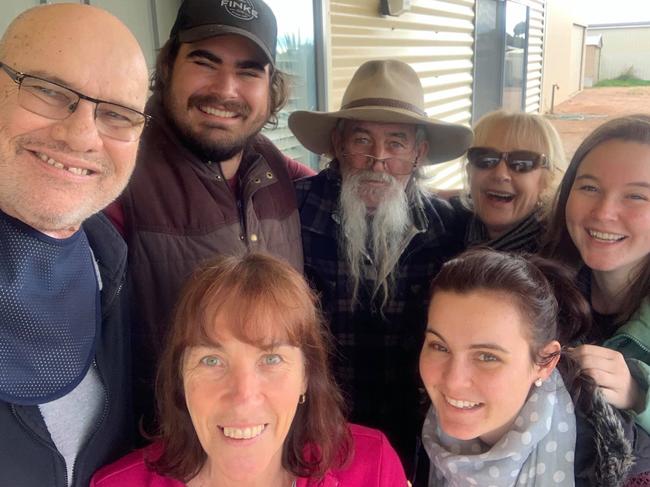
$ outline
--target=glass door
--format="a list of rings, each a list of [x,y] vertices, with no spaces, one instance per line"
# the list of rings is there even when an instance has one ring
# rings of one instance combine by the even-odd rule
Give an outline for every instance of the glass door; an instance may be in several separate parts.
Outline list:
[[[522,4],[508,0],[477,0],[475,16],[475,45],[473,107],[473,121],[477,120],[486,113],[501,108],[513,111],[521,111],[525,109],[529,28],[529,8]]]
[[[473,119],[477,120],[484,114],[497,109],[501,107],[503,78],[503,47],[504,43],[503,34],[504,30],[503,23],[502,1],[494,0],[477,0],[475,16],[474,84],[473,95]]]
[[[502,108],[511,111],[522,111],[525,107],[525,95],[527,71],[528,25],[528,7],[508,0],[506,4],[505,21],[505,41],[504,74]]]
[[[278,115],[278,127],[264,131],[265,135],[270,138],[281,151],[288,156],[314,169],[318,169],[318,156],[305,149],[293,135],[288,127],[288,118],[290,113],[296,110],[318,110],[317,96],[316,57],[314,18],[314,2],[303,0],[296,2],[290,2],[286,0],[264,0],[272,9],[276,17],[278,25],[278,39],[276,57],[276,63],[278,68],[290,76],[290,97],[287,104]]]

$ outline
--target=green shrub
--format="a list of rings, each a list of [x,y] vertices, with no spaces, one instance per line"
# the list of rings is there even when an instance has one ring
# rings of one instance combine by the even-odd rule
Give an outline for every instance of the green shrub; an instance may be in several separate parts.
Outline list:
[[[626,79],[614,78],[616,79],[602,80],[598,81],[593,87],[623,87],[646,86],[650,86],[650,80],[634,79]]]
[[[641,79],[637,77],[634,72],[634,68],[635,67],[631,66],[630,67],[621,73],[618,77],[614,78],[615,80],[626,81],[639,80]]]

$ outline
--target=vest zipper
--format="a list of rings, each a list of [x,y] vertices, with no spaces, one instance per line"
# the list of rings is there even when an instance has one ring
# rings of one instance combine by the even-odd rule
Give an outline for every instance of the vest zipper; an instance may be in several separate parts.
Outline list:
[[[18,421],[28,433],[32,437],[52,451],[56,455],[57,455],[63,465],[64,481],[64,487],[66,487],[69,485],[66,464],[65,459],[52,442],[48,441],[34,432],[31,427],[30,427],[25,423],[17,412],[15,404],[10,405],[12,413]]]
[[[240,226],[242,233],[243,238],[247,247],[248,247],[248,239],[246,227],[245,223],[245,219],[243,207],[241,199],[237,199],[236,202],[236,206],[237,206],[240,223]]]
[[[240,197],[236,194],[237,192],[231,190],[230,186],[222,171],[221,164],[216,164],[216,170],[221,177],[220,181],[223,181],[226,187],[229,192],[234,198],[237,209],[240,225],[240,231],[241,229],[240,238],[244,242],[248,248],[248,239],[246,230],[245,219],[244,211],[242,207],[242,201]],[[240,196],[243,196],[243,189],[241,185],[241,179],[238,182]],[[235,177],[239,178],[238,173],[236,173]]]
[[[104,405],[101,416],[98,421],[95,422],[95,426],[91,433],[75,458],[72,468],[72,479],[74,480],[79,457],[86,451],[86,446],[91,443],[91,441],[94,437],[107,416],[110,402],[110,395],[103,376],[97,363],[96,355],[91,366],[96,367],[97,375],[101,386],[104,392]],[[113,296],[113,300],[118,299],[125,282],[125,274],[123,274],[117,289]]]
[[[86,451],[86,447],[91,441],[99,429],[101,425],[106,418],[107,417],[109,401],[110,401],[108,389],[105,384],[104,380],[95,359],[91,366],[96,367],[97,375],[102,388],[104,392],[104,405],[101,416],[98,421],[95,422],[94,428],[82,447],[76,456],[72,468],[72,480],[74,480],[78,461],[80,456]]]
[[[97,374],[104,393],[104,406],[101,417],[95,424],[93,431],[79,451],[75,458],[71,471],[72,473],[72,479],[68,478],[65,458],[61,454],[53,443],[47,441],[35,433],[20,417],[14,404],[11,404],[12,413],[18,421],[27,431],[30,435],[46,446],[54,453],[56,454],[61,461],[64,467],[64,473],[65,487],[73,484],[69,484],[69,480],[74,480],[76,471],[77,461],[79,457],[85,450],[85,446],[89,444],[91,440],[99,429],[99,427],[106,418],[108,410],[109,398],[109,394],[104,382],[103,378],[97,366]],[[96,362],[94,360],[92,366],[96,366]]]

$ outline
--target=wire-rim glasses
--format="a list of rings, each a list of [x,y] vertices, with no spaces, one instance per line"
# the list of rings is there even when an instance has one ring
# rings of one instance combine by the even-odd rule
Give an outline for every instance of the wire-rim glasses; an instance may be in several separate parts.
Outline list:
[[[18,86],[18,102],[21,107],[35,114],[54,120],[62,120],[68,117],[76,110],[81,99],[86,100],[95,104],[94,117],[98,132],[108,137],[123,141],[133,141],[138,139],[150,117],[143,113],[131,108],[122,105],[104,101],[86,95],[58,83],[14,70],[0,61],[0,66]]]
[[[407,175],[412,173],[418,162],[416,157],[414,160],[397,157],[378,158],[369,154],[359,153],[345,153],[342,155],[357,167],[362,166],[367,169],[372,167],[376,162],[381,162],[388,173],[398,175]]]

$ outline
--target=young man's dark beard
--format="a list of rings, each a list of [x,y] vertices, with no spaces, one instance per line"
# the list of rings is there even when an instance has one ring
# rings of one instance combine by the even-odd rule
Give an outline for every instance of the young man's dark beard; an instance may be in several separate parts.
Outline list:
[[[230,159],[243,151],[249,143],[261,130],[267,120],[262,121],[249,132],[239,134],[229,139],[213,140],[195,132],[190,125],[181,123],[174,116],[167,98],[170,94],[164,93],[164,111],[170,126],[182,143],[194,154],[203,161],[221,162]],[[213,97],[201,97],[195,96],[188,99],[188,104],[197,107],[203,103],[208,104],[221,104],[226,109],[237,113],[244,117],[250,115],[250,108],[241,103],[227,102],[221,102]],[[213,130],[219,131],[219,125],[215,123]]]
[[[242,152],[252,138],[256,136],[259,131],[247,137],[234,140],[228,143],[221,141],[207,141],[202,138],[197,137],[189,128],[180,127],[171,119],[170,124],[182,143],[194,154],[202,160],[205,161],[219,162],[227,160]]]

